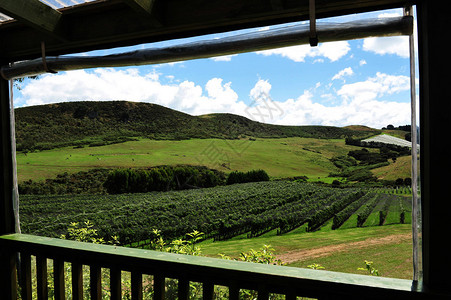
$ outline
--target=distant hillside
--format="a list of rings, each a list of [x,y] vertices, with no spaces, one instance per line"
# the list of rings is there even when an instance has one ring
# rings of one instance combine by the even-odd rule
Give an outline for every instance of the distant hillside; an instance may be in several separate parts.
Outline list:
[[[179,140],[195,138],[210,138],[233,139],[248,137],[268,138],[291,137],[336,138],[352,137],[361,138],[377,134],[381,132],[371,128],[355,127],[344,128],[328,126],[286,126],[265,124],[232,114],[212,114],[200,116],[193,116],[155,104],[120,101],[88,101],[84,102],[72,102],[19,108],[15,109],[17,151],[41,150],[67,146],[96,146],[127,141],[136,138],[148,138],[158,140]]]

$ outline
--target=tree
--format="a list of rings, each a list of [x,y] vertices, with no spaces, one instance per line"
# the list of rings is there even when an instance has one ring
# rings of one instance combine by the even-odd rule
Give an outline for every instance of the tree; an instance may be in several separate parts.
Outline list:
[[[398,186],[404,185],[404,179],[400,178],[398,178],[395,180],[395,184]]]

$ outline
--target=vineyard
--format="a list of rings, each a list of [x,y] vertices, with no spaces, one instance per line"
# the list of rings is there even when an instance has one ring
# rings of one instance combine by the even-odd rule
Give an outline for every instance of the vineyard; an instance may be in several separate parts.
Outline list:
[[[119,236],[120,243],[124,245],[151,239],[153,230],[158,228],[165,239],[179,238],[192,231],[197,230],[205,233],[206,238],[217,240],[226,240],[237,236],[256,237],[271,231],[279,235],[285,234],[294,230],[314,231],[326,226],[332,229],[372,226],[410,222],[410,197],[406,197],[401,194],[389,193],[385,190],[361,187],[355,188],[340,188],[293,181],[269,181],[181,191],[153,192],[137,194],[103,195],[66,195],[62,196],[44,195],[21,195],[20,210],[22,232],[33,234],[57,237],[65,233],[71,222],[84,222],[88,220],[95,224],[99,234],[106,240],[115,235]]]

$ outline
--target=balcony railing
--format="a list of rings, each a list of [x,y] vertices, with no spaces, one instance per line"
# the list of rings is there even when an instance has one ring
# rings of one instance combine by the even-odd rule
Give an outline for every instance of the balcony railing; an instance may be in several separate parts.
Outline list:
[[[102,299],[101,272],[109,272],[109,291],[112,299],[122,299],[121,280],[122,271],[130,272],[131,290],[131,299],[143,299],[143,275],[152,275],[153,299],[166,299],[171,297],[166,294],[165,279],[169,278],[178,280],[176,298],[181,299],[189,299],[189,290],[190,282],[202,283],[201,299],[214,299],[215,289],[219,286],[228,287],[228,299],[239,299],[241,288],[256,291],[258,299],[268,299],[271,293],[284,294],[286,299],[295,299],[299,296],[321,299],[434,299],[413,285],[411,280],[395,279],[289,267],[251,263],[196,256],[192,256],[106,245],[91,244],[59,239],[20,234],[0,235],[1,260],[0,265],[0,286],[2,290],[1,299],[17,299],[17,294],[22,299],[32,299],[32,269],[35,270],[37,283],[34,292],[38,299],[47,299],[50,285],[56,299],[66,299],[65,280],[65,264],[71,263],[71,299],[83,299],[83,266],[89,266],[89,293],[91,299]],[[53,259],[53,282],[48,282],[47,259]],[[20,292],[16,282],[20,282]],[[20,265],[17,259],[20,253]]]

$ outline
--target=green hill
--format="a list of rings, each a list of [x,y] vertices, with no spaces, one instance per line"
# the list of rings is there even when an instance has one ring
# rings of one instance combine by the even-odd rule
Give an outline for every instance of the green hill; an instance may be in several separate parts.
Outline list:
[[[19,108],[15,109],[17,151],[45,150],[68,146],[97,146],[123,142],[137,138],[149,138],[155,140],[177,140],[217,138],[222,139],[235,139],[245,137],[268,138],[298,137],[319,138],[323,139],[351,137],[357,138],[371,136],[380,132],[370,128],[363,128],[323,126],[285,126],[260,123],[241,116],[230,114],[212,114],[200,116],[193,116],[155,104],[123,101],[81,101]]]

